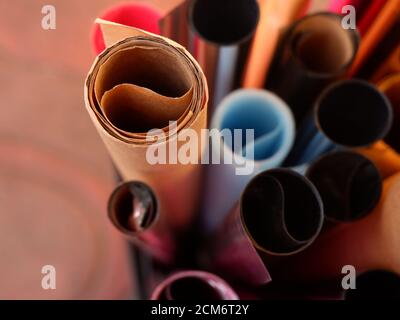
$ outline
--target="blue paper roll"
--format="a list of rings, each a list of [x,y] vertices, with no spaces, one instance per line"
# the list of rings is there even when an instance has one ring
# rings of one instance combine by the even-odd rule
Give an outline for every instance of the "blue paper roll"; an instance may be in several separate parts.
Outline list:
[[[364,80],[352,79],[337,82],[324,90],[317,100],[313,111],[303,123],[298,132],[295,144],[285,164],[287,166],[298,166],[310,163],[322,155],[335,150],[360,148],[369,146],[382,139],[387,135],[393,120],[392,106],[386,96],[373,85]]]
[[[226,97],[218,107],[211,121],[211,129],[216,129],[220,132],[227,131],[234,135],[234,129],[242,129],[242,149],[239,153],[233,142],[220,140],[221,144],[213,143],[211,147],[213,156],[220,154],[223,162],[222,154],[233,156],[233,164],[209,164],[206,179],[205,198],[203,204],[203,225],[206,231],[211,232],[216,228],[237,202],[246,185],[254,176],[262,171],[279,167],[285,159],[290,151],[294,142],[295,134],[295,124],[293,115],[286,103],[273,93],[263,90],[242,89],[235,91]],[[247,141],[245,129],[254,129],[254,141]],[[237,168],[253,168],[244,175],[239,175]]]

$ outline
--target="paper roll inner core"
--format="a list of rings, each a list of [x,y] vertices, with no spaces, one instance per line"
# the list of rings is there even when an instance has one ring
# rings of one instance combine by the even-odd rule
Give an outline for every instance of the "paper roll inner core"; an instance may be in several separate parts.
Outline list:
[[[330,16],[315,16],[305,20],[296,27],[292,40],[292,46],[296,57],[307,70],[317,73],[328,74],[339,72],[345,68],[351,61],[355,54],[354,42],[349,31],[342,28],[340,20]]]
[[[184,63],[177,55],[162,48],[139,46],[121,50],[111,55],[99,69],[95,84],[95,96],[106,118],[116,127],[121,130],[136,133],[146,132],[155,128],[163,128],[169,125],[169,121],[177,121],[185,112],[192,100],[192,88],[194,79],[190,72],[189,65]]]

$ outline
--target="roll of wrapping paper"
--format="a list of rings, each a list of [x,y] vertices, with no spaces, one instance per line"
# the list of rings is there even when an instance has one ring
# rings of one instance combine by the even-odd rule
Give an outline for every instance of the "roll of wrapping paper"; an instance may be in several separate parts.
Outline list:
[[[223,136],[218,137],[219,143],[212,142],[212,158],[220,160],[221,164],[209,165],[207,169],[205,193],[202,210],[203,227],[207,233],[215,229],[238,201],[241,193],[253,176],[262,171],[280,166],[290,151],[294,141],[295,133],[295,126],[293,116],[289,108],[279,97],[265,90],[247,89],[241,89],[232,93],[225,98],[218,107],[212,119],[211,128],[223,133],[228,130],[233,138],[235,134],[235,129],[254,129],[254,141],[248,141],[245,132],[241,132],[243,150],[237,150],[236,145],[237,141],[233,142],[228,140]],[[252,170],[242,175],[238,175],[238,169],[245,167],[252,168]],[[226,155],[234,159],[230,164],[225,161]]]
[[[109,218],[115,227],[132,241],[135,245],[149,253],[158,261],[166,265],[170,265],[174,262],[176,255],[176,249],[175,244],[170,234],[166,233],[159,224],[159,217],[160,215],[157,197],[153,192],[150,187],[143,183],[135,181],[130,181],[121,184],[114,190],[109,199],[108,204],[108,214]]]
[[[306,176],[315,186],[319,192],[323,201],[324,209],[325,221],[333,223],[349,222],[361,219],[371,213],[378,203],[382,192],[382,180],[379,171],[373,163],[362,155],[347,151],[339,151],[324,156],[314,162],[306,172]]]
[[[392,106],[386,96],[373,85],[363,80],[353,79],[340,81],[327,88],[316,101],[314,113],[303,126],[299,133],[294,147],[285,165],[295,166],[308,163],[323,154],[338,148],[348,148],[361,153],[372,161],[379,168],[383,179],[399,171],[399,155],[382,141],[392,127],[393,117]]]
[[[301,122],[322,90],[331,83],[344,77],[352,63],[358,48],[359,39],[357,31],[342,29],[342,16],[326,12],[309,15],[299,20],[293,24],[282,38],[270,76],[267,81],[266,87],[280,96],[286,101],[293,111],[298,124]]]
[[[382,270],[374,270],[362,274],[357,277],[356,282],[356,288],[347,290],[344,295],[344,299],[348,301],[385,300],[400,300],[400,275]]]
[[[159,24],[161,35],[173,40],[181,45],[186,48],[190,48],[190,40],[189,17],[189,10],[190,0],[183,0],[180,4],[175,7],[169,12],[162,17],[159,21]]]
[[[150,299],[163,301],[168,300],[185,301],[189,300],[194,301],[201,301],[210,300],[214,301],[221,300],[239,300],[238,296],[232,288],[224,280],[213,274],[201,271],[183,271],[173,274],[156,287]]]
[[[96,20],[101,26],[108,48],[95,61],[89,73],[85,86],[85,104],[91,118],[123,179],[141,181],[149,185],[159,199],[160,213],[159,223],[176,235],[187,229],[194,217],[198,204],[201,169],[198,164],[150,164],[146,155],[150,146],[170,149],[168,163],[174,160],[174,146],[179,150],[183,143],[180,134],[187,128],[193,129],[200,137],[200,131],[206,127],[208,91],[205,78],[198,64],[183,47],[170,40],[133,28],[109,22],[100,19]],[[160,128],[159,134],[151,135],[145,132],[154,128]],[[169,121],[177,121],[177,130],[170,130]],[[197,150],[200,158],[202,153],[197,145],[190,145]]]
[[[400,72],[395,74],[388,76],[378,83],[378,88],[387,96],[391,103],[393,111],[394,116],[394,120],[391,129],[389,133],[385,138],[385,142],[389,145],[398,153],[400,152]]]
[[[127,3],[123,4],[119,4],[109,8],[100,17],[105,20],[121,24],[138,28],[158,35],[160,32],[158,25],[161,15],[160,11],[149,4],[141,3]],[[92,43],[93,49],[97,56],[99,54],[106,48],[99,25],[96,24],[93,29],[92,34]]]
[[[357,73],[362,66],[366,60],[371,54],[390,28],[395,24],[399,17],[400,13],[400,0],[387,0],[384,6],[366,33],[363,37],[359,50],[355,59],[348,74],[349,77],[352,77],[357,74]]]
[[[363,17],[359,18],[359,22],[357,26],[361,35],[365,35],[368,30],[373,23],[376,18],[380,13],[384,6],[387,1],[388,0],[375,0],[370,2],[369,6],[367,8]]]
[[[382,62],[386,62],[390,57],[399,45],[400,41],[400,14],[397,20],[381,39],[375,48],[372,53],[365,61],[357,73],[357,77],[365,79],[371,79],[381,66]]]
[[[235,281],[254,286],[261,286],[271,281],[270,269],[273,281],[274,274],[280,266],[280,260],[299,253],[310,245],[319,234],[323,223],[323,204],[318,192],[312,183],[302,175],[288,169],[274,169],[259,174],[247,185],[238,205],[227,217],[223,224],[210,239],[209,247],[207,247],[211,269]]]
[[[288,1],[272,0],[261,0],[260,3],[261,12],[260,21],[255,34],[245,69],[243,83],[243,87],[248,88],[262,88],[266,80],[269,69],[281,35],[284,29],[292,23],[296,19],[305,13],[310,4],[310,0],[292,0]]]
[[[393,73],[400,73],[400,45],[398,45],[394,50],[387,60],[383,62],[383,63],[375,74],[372,79],[373,82],[376,83],[380,81],[385,77]]]
[[[204,71],[208,81],[210,93],[210,109],[209,116],[212,116],[214,109],[227,94],[235,89],[239,88],[241,84],[244,66],[248,53],[252,37],[256,29],[259,18],[259,7],[256,0],[191,0],[189,6],[190,45],[189,45],[190,51],[197,60]]]
[[[290,260],[290,263],[281,266],[280,274],[276,276],[276,280],[295,281],[310,284],[314,282],[319,283],[324,280],[340,281],[343,277],[342,268],[348,265],[354,266],[357,272],[361,273],[371,270],[386,270],[400,274],[400,234],[398,230],[400,223],[400,175],[398,174],[385,180],[383,194],[377,207],[365,218],[355,222],[341,224],[321,234],[314,244],[297,256]]]

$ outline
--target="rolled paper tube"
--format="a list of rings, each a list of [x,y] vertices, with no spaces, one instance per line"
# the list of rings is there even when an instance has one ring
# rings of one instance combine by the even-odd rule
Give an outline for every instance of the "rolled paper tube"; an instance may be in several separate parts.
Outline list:
[[[210,239],[209,258],[212,269],[230,278],[252,286],[262,286],[271,280],[268,270],[272,270],[272,280],[278,266],[277,262],[281,259],[297,254],[309,246],[319,234],[323,223],[323,204],[318,192],[311,182],[303,176],[288,169],[274,169],[259,174],[248,184],[237,207],[231,212],[222,225]]]
[[[366,60],[361,67],[357,73],[357,77],[365,79],[369,79],[373,78],[379,68],[381,67],[382,63],[388,61],[395,50],[399,46],[400,40],[400,13],[396,22],[388,31],[385,35],[380,41],[370,56]],[[392,71],[387,74],[379,75],[381,76],[374,81],[371,81],[375,83],[380,80],[385,76],[396,71]]]
[[[332,83],[344,77],[352,63],[358,49],[359,39],[357,31],[351,29],[347,30],[342,27],[342,16],[326,12],[309,15],[299,20],[293,24],[282,38],[270,76],[267,81],[266,87],[276,93],[286,101],[291,108],[299,125],[303,119],[321,91]]]
[[[184,301],[190,300],[195,301],[200,301],[211,300],[215,301],[222,300],[239,300],[238,296],[228,283],[227,283],[222,279],[217,276],[210,273],[199,271],[183,271],[174,274],[158,285],[151,296],[151,300],[158,300],[163,301],[167,300]]]
[[[314,160],[321,155],[338,148],[350,148],[359,152],[376,148],[375,144],[386,136],[392,124],[393,118],[393,112],[390,102],[385,95],[373,85],[363,80],[353,79],[340,81],[327,88],[316,101],[314,115],[309,118],[300,131],[297,140],[286,165],[300,165]],[[386,154],[377,153],[375,158],[371,159],[379,169],[384,178],[387,168],[381,166],[381,161],[387,161]],[[389,150],[388,145],[384,148]]]
[[[127,3],[125,4],[119,4],[109,8],[101,15],[102,19],[129,26],[135,27],[156,34],[160,34],[158,23],[161,17],[161,13],[154,7],[149,4],[143,3]],[[96,24],[93,29],[92,34],[92,44],[94,52],[98,55],[106,48],[103,38],[101,30],[98,24]]]
[[[387,1],[388,0],[373,0],[366,10],[365,14],[364,15],[360,20],[358,24],[358,28],[362,36],[363,35],[368,31],[368,29],[373,23],[376,18],[377,17]]]
[[[175,234],[185,232],[192,222],[197,209],[201,174],[200,160],[203,150],[194,140],[187,142],[186,129],[191,129],[198,137],[206,126],[208,94],[206,80],[199,66],[185,49],[171,40],[129,27],[98,19],[108,47],[95,61],[86,81],[85,88],[85,104],[90,117],[107,148],[118,170],[125,181],[141,181],[149,186],[158,197],[161,215],[160,219]],[[197,152],[198,158],[186,165],[179,163],[175,157],[182,146],[189,146]],[[161,128],[158,130],[146,131],[154,128]],[[174,126],[169,125],[172,120]]]
[[[161,35],[168,38],[173,40],[186,48],[189,48],[190,41],[189,28],[189,6],[190,0],[184,0],[181,4],[174,8],[163,17],[160,19],[159,24]]]
[[[359,154],[346,151],[332,153],[322,157],[311,165],[306,174],[307,178],[315,185],[321,196],[324,206],[324,213],[326,221],[335,222],[349,222],[361,219],[373,211],[378,203],[382,192],[382,180],[379,171],[371,161]]]
[[[194,0],[190,3],[189,10],[189,23],[191,31],[191,41],[190,50],[200,64],[204,71],[208,81],[210,93],[210,117],[212,116],[214,109],[227,94],[240,87],[245,61],[248,54],[250,43],[257,26],[259,19],[259,7],[256,0],[231,0],[228,2],[224,0]]]
[[[373,212],[363,219],[352,223],[341,224],[321,234],[317,241],[301,254],[291,259],[289,263],[281,266],[280,275],[276,275],[276,280],[307,283],[319,283],[324,280],[340,281],[343,277],[342,268],[348,265],[354,266],[358,273],[380,269],[400,273],[400,235],[399,231],[400,219],[400,199],[398,195],[400,191],[400,174],[385,180],[382,197]]]
[[[384,79],[378,84],[378,88],[387,96],[390,101],[392,105],[394,115],[394,119],[392,127],[389,133],[385,138],[385,142],[393,148],[398,154],[400,151],[400,72],[389,76]]]
[[[400,45],[398,45],[394,50],[387,60],[383,62],[383,63],[375,74],[372,79],[373,82],[376,83],[380,81],[387,76],[394,73],[400,73]]]
[[[214,164],[208,166],[206,179],[205,196],[202,211],[203,225],[206,232],[211,232],[219,225],[237,202],[246,185],[254,175],[262,171],[280,166],[290,151],[294,141],[295,133],[295,126],[293,116],[288,106],[277,96],[267,91],[252,89],[240,89],[227,96],[218,107],[213,117],[211,125],[212,130],[218,130],[217,141],[212,140],[212,160]],[[250,139],[246,134],[246,130],[251,130],[255,134]],[[230,158],[234,160],[230,164],[225,160]],[[240,129],[239,136],[234,133]]]
[[[152,255],[157,260],[165,264],[170,264],[174,262],[176,251],[176,246],[172,239],[160,222],[159,206],[157,198],[151,189],[144,183],[134,181],[130,181],[121,184],[114,190],[109,199],[108,204],[108,215],[110,220],[117,229],[132,240],[136,245]]]
[[[369,27],[367,32],[364,36],[358,52],[356,57],[347,76],[352,77],[357,73],[364,63],[374,50],[380,41],[396,22],[400,14],[400,0],[387,0],[384,5],[379,14],[375,19],[371,26]]]
[[[296,19],[305,13],[310,4],[310,0],[293,0],[286,2],[275,0],[265,0],[260,2],[261,12],[260,21],[255,34],[245,69],[243,83],[243,87],[248,88],[262,88],[264,84],[281,35],[284,29],[292,23]]]
[[[376,270],[364,273],[357,277],[356,282],[356,289],[350,289],[345,292],[344,296],[345,300],[349,301],[378,300],[400,300],[400,276],[394,273],[381,270]]]
[[[379,169],[381,173],[382,177],[387,178],[399,172],[400,172],[400,155],[384,142],[380,140],[380,142],[374,144],[368,147],[363,148],[354,150],[358,152],[368,158],[375,163],[375,164]]]

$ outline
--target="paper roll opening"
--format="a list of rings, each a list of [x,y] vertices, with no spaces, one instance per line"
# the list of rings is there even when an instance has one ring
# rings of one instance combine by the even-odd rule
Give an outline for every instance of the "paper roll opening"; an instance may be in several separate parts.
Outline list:
[[[232,93],[225,98],[218,107],[216,113],[213,118],[212,125],[222,131],[227,130],[233,134],[237,130],[241,130],[242,151],[241,155],[249,160],[262,161],[271,161],[271,167],[276,167],[287,155],[293,143],[295,132],[294,118],[287,104],[277,96],[265,90],[241,89]],[[249,141],[246,137],[246,130],[254,130],[254,141]],[[237,148],[229,140],[224,142],[229,149],[233,152],[237,152]],[[251,157],[248,156],[248,151],[251,151]]]
[[[322,13],[308,16],[299,21],[295,26],[291,34],[291,43],[292,53],[301,65],[310,72],[318,74],[336,74],[343,71],[350,65],[354,58],[358,48],[358,40],[357,33],[353,30],[347,30],[342,27],[341,23],[342,17],[338,15]]]
[[[178,279],[173,282],[164,290],[163,294],[167,300],[203,300],[222,300],[223,296],[216,287],[211,285],[207,279],[200,278],[198,277],[191,276]]]
[[[139,182],[126,182],[117,187],[111,195],[108,202],[108,214],[111,221],[116,228],[125,234],[130,235],[134,235],[147,230],[153,225],[158,217],[158,205],[157,200],[153,192],[146,184]]]
[[[396,274],[390,272],[378,270],[379,271],[371,271],[363,274],[358,277],[356,284],[357,285],[355,290],[347,290],[345,296],[345,300],[390,300],[400,300],[400,277]]]
[[[107,119],[117,128],[129,132],[146,132],[155,128],[164,128],[172,121],[178,120],[190,104],[192,97],[191,92],[194,80],[191,74],[189,65],[176,54],[167,50],[160,44],[153,47],[139,41],[134,47],[120,50],[111,55],[101,66],[95,80],[95,96]]]
[[[315,115],[317,124],[326,137],[336,144],[348,147],[364,147],[372,144],[384,138],[388,133],[393,121],[393,114],[391,105],[388,99],[374,86],[365,81],[359,80],[345,80],[337,83],[328,88],[320,97],[317,102]]]
[[[323,219],[323,208],[321,199],[315,187],[304,177],[290,170],[284,169],[277,169],[265,172],[255,177],[247,186],[242,196],[241,203],[241,210],[242,220],[248,234],[254,241],[259,249],[277,255],[284,255],[291,254],[303,249],[312,243],[321,230]]]
[[[271,104],[261,101],[260,97],[254,96],[252,97],[248,96],[246,101],[237,101],[230,105],[229,112],[222,120],[221,127],[222,130],[228,129],[233,133],[235,129],[242,130],[242,147],[244,151],[246,148],[246,130],[253,129],[254,131],[254,144],[261,139],[266,140],[269,136],[271,139],[267,147],[255,148],[254,153],[254,160],[264,160],[274,155],[279,149],[283,143],[284,136],[284,128],[281,127],[281,119],[282,115],[279,115],[277,110]],[[232,145],[227,146],[234,152],[234,146]]]
[[[259,18],[259,7],[256,0],[194,0],[189,11],[189,19],[193,28],[201,37],[207,41],[223,45],[227,45],[236,44],[246,40],[251,37],[257,26]]]
[[[348,222],[357,220],[366,216],[375,208],[378,203],[382,193],[382,179],[379,171],[373,163],[362,155],[350,152],[336,152],[323,157],[311,165],[306,175],[319,191],[324,205],[324,213],[326,218],[338,222]]]
[[[237,300],[238,296],[228,284],[222,279],[213,274],[201,271],[183,271],[174,274],[162,282],[154,291],[151,297],[152,300],[165,300],[188,301],[186,300],[194,301],[201,300],[199,301],[212,300]]]

